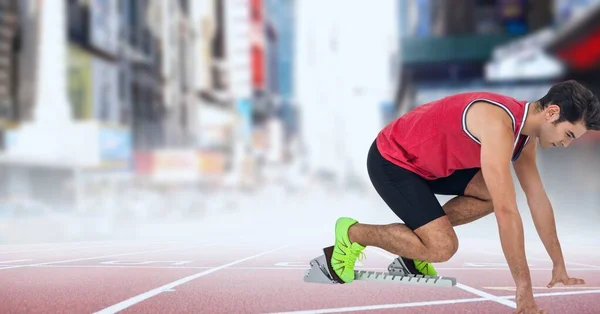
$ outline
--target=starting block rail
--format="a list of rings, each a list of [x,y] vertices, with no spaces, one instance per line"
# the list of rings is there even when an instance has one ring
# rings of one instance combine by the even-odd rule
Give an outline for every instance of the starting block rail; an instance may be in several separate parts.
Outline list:
[[[403,262],[397,257],[388,267],[388,272],[364,270],[355,270],[355,280],[383,282],[438,287],[454,287],[457,283],[456,279],[452,277],[434,276],[426,276],[419,274],[412,274],[408,273],[406,268],[402,266]],[[325,254],[317,257],[310,261],[310,268],[304,273],[304,282],[327,284],[343,284],[344,282],[335,275],[328,262],[334,247],[323,248]]]

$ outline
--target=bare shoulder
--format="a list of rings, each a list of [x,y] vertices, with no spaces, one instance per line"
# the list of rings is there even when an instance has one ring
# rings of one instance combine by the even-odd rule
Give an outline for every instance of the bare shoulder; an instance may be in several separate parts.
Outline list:
[[[486,140],[493,140],[508,136],[512,137],[514,128],[512,118],[502,107],[483,101],[472,103],[466,114],[466,127],[469,133],[479,140],[480,143]]]

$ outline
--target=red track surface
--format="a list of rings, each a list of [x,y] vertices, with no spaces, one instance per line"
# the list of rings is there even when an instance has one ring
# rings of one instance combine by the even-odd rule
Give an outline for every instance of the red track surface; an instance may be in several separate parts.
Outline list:
[[[324,285],[305,283],[302,278],[310,260],[321,253],[320,248],[284,247],[245,244],[233,246],[173,243],[152,243],[148,244],[103,242],[90,243],[7,246],[0,246],[0,312],[21,313],[61,312],[78,313],[90,313],[109,308],[106,313],[121,310],[125,313],[261,313],[295,311],[322,312],[336,312],[349,311],[360,312],[453,313],[512,313],[514,283],[502,256],[493,251],[488,253],[463,248],[450,262],[436,265],[442,275],[456,277],[460,285],[453,288],[434,288],[358,281],[349,285]],[[528,254],[535,289],[536,299],[539,305],[551,313],[597,313],[600,306],[600,254],[591,259],[587,253],[568,253],[567,258],[569,271],[572,276],[584,278],[587,285],[568,288],[558,286],[552,289],[544,288],[550,279],[551,265],[543,254]],[[365,269],[383,269],[391,262],[391,255],[375,249],[369,249],[361,267]]]

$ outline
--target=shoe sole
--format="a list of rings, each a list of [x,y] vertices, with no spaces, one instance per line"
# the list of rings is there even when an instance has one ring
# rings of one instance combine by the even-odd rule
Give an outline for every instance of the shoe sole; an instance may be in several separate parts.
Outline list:
[[[333,254],[334,248],[334,246],[330,246],[323,249],[326,259],[327,263],[327,267],[331,276],[333,280],[340,284],[344,284],[347,283],[343,281],[337,274],[333,269],[331,263],[331,259]]]

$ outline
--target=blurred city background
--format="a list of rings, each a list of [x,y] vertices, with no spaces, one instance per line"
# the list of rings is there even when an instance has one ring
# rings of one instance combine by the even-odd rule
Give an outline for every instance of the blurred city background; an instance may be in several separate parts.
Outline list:
[[[0,243],[89,239],[156,237],[180,234],[218,237],[249,224],[257,232],[274,232],[302,224],[308,230],[331,230],[336,215],[350,215],[373,222],[395,222],[393,214],[377,196],[368,178],[365,162],[368,148],[380,129],[400,115],[425,102],[458,92],[481,90],[503,93],[524,100],[538,100],[554,82],[575,78],[596,93],[600,93],[600,0],[221,0],[0,0]],[[540,168],[562,229],[575,230],[597,222],[600,185],[598,178],[599,136],[591,132],[569,149],[540,152]]]

